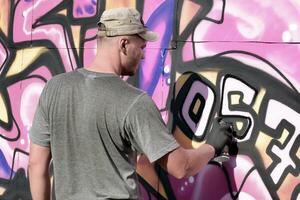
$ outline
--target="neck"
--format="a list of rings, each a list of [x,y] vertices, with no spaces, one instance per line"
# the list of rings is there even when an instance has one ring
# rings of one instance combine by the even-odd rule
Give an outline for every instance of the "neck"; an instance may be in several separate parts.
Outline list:
[[[120,69],[120,63],[116,53],[114,53],[109,51],[107,48],[106,51],[104,51],[98,50],[97,54],[92,63],[85,67],[87,70],[97,72],[108,73],[112,73],[118,75],[120,75],[121,74]]]
[[[121,75],[121,58],[119,46],[120,41],[119,37],[104,37],[100,38],[97,38],[97,52],[96,56],[91,64],[85,67],[88,70],[97,72],[108,73],[112,73],[117,75]]]

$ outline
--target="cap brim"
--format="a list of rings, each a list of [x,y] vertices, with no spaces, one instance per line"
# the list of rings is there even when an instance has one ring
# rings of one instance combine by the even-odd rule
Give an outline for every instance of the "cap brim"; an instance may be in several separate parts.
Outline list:
[[[138,33],[138,35],[147,41],[153,42],[158,40],[159,39],[159,35],[155,32],[151,31],[144,31],[146,32]]]

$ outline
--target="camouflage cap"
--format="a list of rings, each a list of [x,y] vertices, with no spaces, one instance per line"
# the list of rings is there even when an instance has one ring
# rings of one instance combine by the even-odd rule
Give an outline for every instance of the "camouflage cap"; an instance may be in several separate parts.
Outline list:
[[[98,36],[103,37],[108,37],[122,35],[132,35],[137,34],[141,37],[147,41],[156,41],[158,38],[158,34],[152,31],[149,31],[145,25],[141,17],[139,12],[136,9],[132,8],[123,7],[121,8],[116,8],[108,10],[105,10],[102,15],[98,24],[99,27]]]

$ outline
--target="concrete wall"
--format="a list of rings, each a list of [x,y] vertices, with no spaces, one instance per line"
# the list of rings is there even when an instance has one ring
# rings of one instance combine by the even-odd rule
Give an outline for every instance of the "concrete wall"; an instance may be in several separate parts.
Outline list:
[[[191,1],[151,0],[140,1],[78,0],[71,1],[51,0],[0,0],[0,199],[30,199],[27,172],[29,146],[28,133],[39,96],[47,80],[56,74],[73,70],[90,63],[95,54],[95,36],[97,29],[95,25],[100,14],[107,8],[125,6],[135,7],[143,13],[144,20],[149,27],[160,33],[160,41],[148,45],[145,53],[147,58],[142,62],[139,73],[134,77],[124,79],[149,93],[158,106],[165,121],[179,142],[187,148],[195,148],[203,143],[214,116],[225,116],[234,123],[239,135],[236,148],[232,151],[230,160],[222,165],[212,162],[199,174],[182,180],[178,180],[168,175],[157,165],[154,171],[143,166],[138,166],[139,179],[144,199],[295,199],[300,199],[300,98],[299,94],[300,84],[300,4],[298,0],[195,0]]]

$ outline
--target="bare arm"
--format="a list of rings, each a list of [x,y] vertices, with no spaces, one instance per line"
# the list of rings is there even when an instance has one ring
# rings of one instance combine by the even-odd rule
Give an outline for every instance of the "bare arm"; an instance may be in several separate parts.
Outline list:
[[[177,178],[181,178],[186,177],[197,174],[215,155],[220,155],[225,145],[231,143],[233,135],[233,131],[229,123],[227,123],[220,118],[216,118],[213,122],[212,128],[207,137],[206,143],[202,145],[196,149],[185,149],[181,147],[167,154],[158,160],[159,164],[169,173]]]
[[[163,168],[170,174],[179,179],[182,178],[191,176],[196,174],[201,171],[202,168],[214,157],[215,151],[213,147],[208,144],[204,144],[199,147],[200,148],[194,149],[185,149],[181,147],[178,148],[159,159],[158,162],[162,168]]]
[[[51,157],[50,148],[41,146],[33,143],[30,144],[29,164],[28,168],[29,170],[29,174],[30,188],[33,200],[50,200],[50,194],[51,188],[49,172],[49,165]]]

